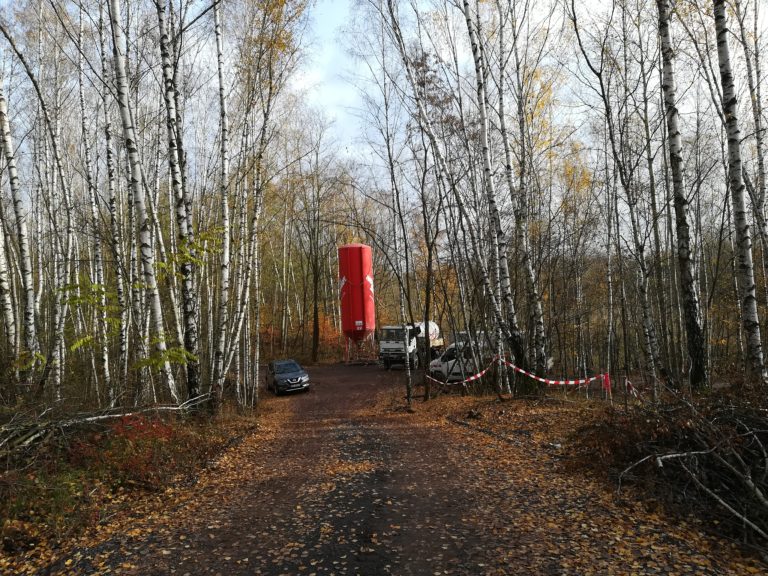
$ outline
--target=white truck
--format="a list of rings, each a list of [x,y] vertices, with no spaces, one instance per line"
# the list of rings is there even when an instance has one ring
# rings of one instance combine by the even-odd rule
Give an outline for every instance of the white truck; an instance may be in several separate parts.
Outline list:
[[[425,348],[427,329],[429,330],[430,348],[434,349],[442,346],[443,342],[438,325],[430,320],[425,326],[425,322],[405,325],[393,325],[381,327],[379,333],[379,358],[387,369],[396,364],[405,364],[407,359],[412,370],[418,368],[421,357],[427,357]]]

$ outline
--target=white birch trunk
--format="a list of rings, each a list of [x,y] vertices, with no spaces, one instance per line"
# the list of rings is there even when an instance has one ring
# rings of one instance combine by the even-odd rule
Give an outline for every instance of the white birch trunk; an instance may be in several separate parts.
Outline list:
[[[184,342],[187,383],[187,394],[189,398],[196,398],[200,392],[198,345],[198,320],[196,300],[196,290],[194,284],[194,268],[195,250],[190,225],[189,208],[185,191],[180,161],[181,151],[179,145],[181,137],[176,105],[176,93],[165,18],[165,12],[162,0],[155,0],[159,28],[163,83],[163,94],[165,102],[168,139],[168,151],[171,185],[175,199],[176,216],[179,233],[181,258],[180,269],[182,280],[182,297],[184,333]]]
[[[118,354],[117,363],[119,374],[118,380],[109,387],[113,397],[110,397],[110,406],[115,405],[121,392],[118,388],[118,383],[127,380],[128,339],[129,308],[126,300],[125,289],[125,262],[120,231],[120,221],[118,210],[116,176],[116,171],[112,140],[112,128],[108,103],[105,90],[102,94],[102,103],[103,109],[108,198],[112,254],[115,261],[114,267],[116,295],[118,311]],[[104,34],[104,11],[103,4],[99,3],[99,35],[101,58],[101,73],[107,83],[111,76],[107,62],[106,45]]]
[[[106,289],[104,276],[103,253],[101,241],[100,224],[97,193],[93,178],[92,162],[90,148],[88,142],[87,119],[84,91],[84,59],[83,30],[83,10],[81,1],[80,6],[78,34],[78,69],[79,99],[81,115],[81,129],[85,166],[86,185],[88,189],[88,198],[90,202],[93,261],[94,270],[91,290],[97,292],[98,307],[97,312],[98,337],[100,344],[100,353],[99,362],[108,396],[110,406],[116,406],[116,396],[112,384],[109,362]]]
[[[484,188],[492,228],[490,236],[492,259],[495,263],[496,283],[496,293],[504,303],[507,314],[508,331],[510,332],[510,345],[518,363],[524,367],[528,364],[521,333],[518,327],[509,274],[506,237],[503,230],[496,200],[496,192],[490,152],[489,123],[487,108],[487,98],[485,82],[487,71],[480,44],[479,31],[473,23],[468,0],[463,0],[463,9],[475,67],[475,76],[478,110],[480,118],[480,137],[484,178]]]
[[[35,297],[35,290],[32,272],[32,263],[26,213],[21,196],[20,185],[16,166],[15,151],[10,128],[7,105],[3,89],[3,80],[0,76],[0,141],[8,172],[8,176],[15,219],[15,225],[19,254],[19,265],[22,282],[23,302],[23,328],[25,353],[30,355],[30,368],[38,362],[35,356],[40,353],[36,330]]]
[[[662,85],[667,123],[667,135],[674,201],[677,242],[677,251],[688,349],[691,365],[689,379],[692,389],[706,386],[708,381],[707,368],[707,352],[698,294],[696,288],[695,253],[691,248],[690,229],[688,219],[689,208],[683,177],[682,137],[680,133],[673,63],[674,56],[670,28],[670,9],[669,0],[657,0],[663,73]]]
[[[220,176],[220,189],[221,223],[223,239],[220,269],[220,292],[218,322],[214,358],[214,370],[211,394],[212,407],[215,412],[218,408],[225,380],[224,363],[225,347],[229,321],[229,299],[230,283],[231,237],[228,193],[229,189],[229,131],[224,79],[223,44],[219,7],[218,2],[214,7],[214,23],[217,53],[217,67],[219,87],[220,117],[220,153],[221,157]]]
[[[612,240],[613,228],[612,224],[613,216],[612,218],[613,211],[612,202],[613,192],[610,185],[611,181],[608,166],[608,153],[607,148],[603,151],[604,156],[605,174],[606,217],[607,233],[605,248],[606,252],[606,280],[608,297],[607,310],[607,348],[605,366],[605,371],[612,376],[614,367],[612,361],[613,342],[614,330],[614,315],[613,304],[614,296],[612,255],[613,251]]]
[[[180,398],[168,358],[162,316],[162,306],[155,276],[155,259],[151,244],[151,223],[146,209],[141,166],[137,146],[137,141],[129,102],[128,83],[125,69],[123,29],[120,20],[120,0],[109,0],[109,6],[113,43],[113,63],[115,71],[116,95],[119,108],[130,169],[130,182],[137,217],[142,269],[150,300],[150,311],[156,342],[156,347],[169,391],[174,401],[180,402]]]
[[[13,300],[12,287],[11,280],[9,275],[6,245],[5,239],[4,224],[0,221],[0,306],[4,321],[4,329],[9,348],[14,351],[14,358],[18,353],[16,346],[17,339],[16,328],[16,318]]]
[[[729,182],[736,238],[735,250],[742,308],[742,320],[747,343],[748,374],[762,383],[768,383],[768,374],[764,363],[757,303],[753,262],[751,234],[744,193],[745,189],[742,171],[741,144],[741,136],[738,118],[738,103],[735,87],[728,43],[729,32],[725,5],[725,0],[713,0],[713,8],[717,41],[717,49],[722,92],[722,102],[726,125],[728,152]]]
[[[237,245],[241,248],[237,251],[234,299],[233,306],[234,316],[232,320],[232,326],[226,352],[223,371],[227,372],[241,344],[241,338],[242,322],[245,311],[248,307],[250,274],[248,265],[250,254],[250,247],[249,240],[250,236],[247,216],[248,200],[248,188],[245,182],[238,184],[237,194],[239,206],[236,229],[239,230]],[[249,128],[246,123],[243,130],[242,149],[248,151],[249,133]]]
[[[760,36],[757,28],[758,24],[757,1],[755,3],[755,28],[751,46],[749,35],[745,26],[745,20],[746,14],[741,10],[741,1],[735,0],[734,5],[740,33],[739,39],[743,49],[747,83],[754,125],[756,165],[756,177],[754,185],[750,182],[746,170],[744,174],[745,182],[751,198],[762,242],[762,259],[761,264],[765,272],[768,258],[765,248],[768,244],[768,220],[765,213],[766,179],[764,140],[763,109],[761,95],[761,74],[759,48],[760,44]],[[768,283],[764,283],[764,291],[768,299]]]
[[[528,304],[531,308],[534,322],[534,335],[533,352],[535,369],[542,375],[547,369],[546,335],[542,302],[531,257],[528,224],[528,209],[527,152],[525,106],[527,94],[521,75],[523,71],[519,54],[519,45],[518,22],[512,20],[513,50],[515,61],[515,78],[517,82],[518,98],[517,115],[520,140],[518,174],[519,187],[516,194],[513,179],[511,151],[505,118],[503,80],[506,75],[506,52],[503,20],[499,26],[499,48],[500,54],[499,85],[499,123],[505,155],[505,174],[509,191],[512,198],[518,246],[521,254],[521,262],[524,273]],[[496,3],[501,18],[502,11],[500,2]]]
[[[744,23],[745,15],[741,9],[741,4],[740,0],[735,0],[734,5],[739,26],[740,39],[744,52],[744,60],[746,68],[746,76],[754,125],[755,149],[757,165],[756,189],[752,199],[759,219],[760,231],[764,241],[768,241],[768,221],[765,216],[766,177],[764,139],[765,129],[763,125],[763,113],[761,95],[761,81],[759,51],[759,44],[760,38],[756,29],[753,38],[752,52],[750,49],[750,39]],[[755,26],[757,26],[758,17],[756,13],[755,18]],[[763,256],[764,263],[768,256]]]

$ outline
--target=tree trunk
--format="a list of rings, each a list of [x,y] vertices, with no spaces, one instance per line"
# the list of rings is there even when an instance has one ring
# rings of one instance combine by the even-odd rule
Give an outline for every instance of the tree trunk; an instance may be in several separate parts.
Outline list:
[[[520,136],[519,184],[517,200],[514,204],[514,212],[517,236],[521,258],[521,264],[524,272],[528,303],[531,309],[534,323],[534,360],[537,371],[542,374],[549,368],[546,347],[546,335],[542,302],[531,255],[531,248],[529,239],[528,210],[529,179],[528,174],[528,141],[526,137],[528,131],[525,108],[529,94],[522,77],[524,66],[520,59],[518,30],[513,24],[513,51],[515,58],[515,72],[518,94],[517,111],[518,128]],[[513,193],[511,174],[508,168],[508,176],[510,184],[510,193]],[[501,92],[498,99],[502,102]],[[500,115],[503,122],[503,115],[500,110]]]
[[[99,225],[100,223],[97,192],[93,177],[91,155],[87,135],[87,126],[88,122],[84,91],[84,75],[83,10],[81,1],[79,15],[78,40],[78,75],[79,99],[81,115],[81,132],[83,144],[86,183],[90,205],[91,226],[94,273],[91,280],[91,291],[96,293],[96,299],[98,303],[97,316],[98,333],[100,353],[99,360],[104,380],[104,385],[107,390],[110,406],[114,406],[116,402],[116,397],[111,378],[109,360],[106,290],[104,275],[104,262]]]
[[[761,262],[763,270],[767,269],[768,254],[765,249],[768,244],[768,220],[765,213],[766,179],[764,140],[763,111],[761,96],[761,74],[759,54],[760,37],[756,28],[752,47],[750,47],[750,40],[744,22],[746,15],[742,12],[740,0],[735,0],[734,4],[736,15],[739,25],[739,39],[743,48],[747,82],[754,125],[755,149],[757,163],[755,184],[752,186],[745,170],[744,175],[745,183],[749,192],[762,241]],[[764,281],[764,291],[768,302],[768,282]],[[755,26],[758,26],[758,15],[755,13]],[[757,0],[755,4],[757,12]]]
[[[179,267],[182,279],[182,289],[185,357],[188,398],[195,398],[200,394],[198,345],[198,314],[194,281],[196,251],[194,246],[189,211],[188,195],[184,188],[184,180],[181,169],[182,153],[179,145],[181,136],[176,105],[176,93],[163,0],[155,0],[159,28],[163,83],[163,93],[166,111],[166,121],[168,141],[168,158],[171,177],[171,188],[174,194],[177,224],[179,232],[181,259]]]
[[[757,303],[752,252],[751,234],[744,193],[745,189],[742,171],[741,144],[741,136],[738,118],[738,102],[735,88],[728,43],[729,32],[725,6],[725,0],[713,0],[719,69],[722,88],[722,102],[727,134],[729,183],[736,237],[736,253],[737,267],[743,316],[742,320],[747,342],[748,375],[764,384],[768,383],[768,374],[764,363]]]
[[[22,280],[23,300],[24,353],[29,355],[25,362],[30,369],[37,363],[36,355],[40,353],[36,329],[35,298],[34,282],[32,272],[32,263],[26,217],[26,213],[21,196],[20,185],[16,166],[15,151],[11,133],[6,100],[3,91],[3,81],[0,77],[0,142],[6,162],[14,212],[19,254],[19,266]]]
[[[104,120],[106,171],[108,194],[108,203],[110,218],[110,243],[115,264],[114,268],[116,296],[118,311],[118,377],[113,387],[116,399],[120,392],[118,386],[127,379],[128,369],[128,355],[129,309],[126,297],[125,284],[125,261],[122,243],[117,195],[116,170],[112,138],[112,127],[105,89],[102,93],[102,101]],[[99,37],[101,52],[101,71],[106,83],[110,75],[107,61],[106,44],[104,35],[103,6],[100,2],[99,7]]]
[[[151,222],[146,208],[141,166],[131,108],[129,102],[128,83],[125,70],[124,39],[120,17],[120,0],[109,0],[109,6],[113,44],[113,63],[115,71],[116,96],[121,118],[130,171],[130,182],[137,219],[142,271],[149,296],[150,313],[159,360],[170,393],[174,401],[180,402],[181,398],[179,394],[168,358],[162,314],[162,305],[155,275],[155,259],[151,239]]]
[[[492,258],[495,262],[497,287],[494,293],[500,296],[506,308],[510,344],[517,363],[523,366],[528,365],[522,335],[519,329],[512,293],[507,260],[507,244],[496,201],[496,194],[490,153],[489,122],[487,111],[487,97],[485,83],[487,75],[486,65],[482,57],[479,42],[479,32],[473,24],[468,0],[463,0],[463,9],[475,66],[475,79],[480,119],[480,138],[484,178],[484,188],[491,224],[490,238]]]
[[[528,189],[527,170],[528,166],[527,151],[525,105],[527,90],[524,85],[518,44],[519,40],[517,27],[518,23],[514,19],[512,25],[513,53],[515,57],[515,78],[518,94],[517,112],[518,128],[520,138],[518,172],[518,187],[516,192],[514,186],[511,148],[506,123],[504,81],[506,74],[506,63],[504,25],[501,3],[497,1],[497,7],[501,20],[498,33],[499,37],[500,66],[499,75],[499,124],[504,151],[506,183],[513,203],[516,237],[521,257],[521,263],[524,273],[528,304],[532,312],[534,326],[533,353],[534,365],[537,372],[543,374],[547,369],[546,336],[542,303],[531,257],[528,226],[528,206],[527,199]]]
[[[646,49],[641,40],[638,57],[642,82],[642,119],[649,189],[648,194],[650,199],[651,213],[651,222],[653,242],[653,257],[652,266],[655,282],[655,295],[659,309],[658,319],[661,351],[660,358],[664,366],[670,367],[670,356],[675,353],[670,353],[668,320],[667,316],[668,308],[665,296],[663,266],[664,260],[662,256],[661,237],[659,223],[661,216],[657,203],[657,189],[652,148],[652,140],[650,127],[648,86],[649,82],[650,71],[646,69]],[[638,30],[638,35],[642,40],[642,32]],[[677,376],[677,371],[671,372]]]
[[[691,365],[689,380],[692,388],[696,389],[706,386],[708,382],[707,365],[707,352],[702,323],[698,294],[696,289],[695,254],[691,248],[690,231],[688,219],[689,207],[683,177],[682,139],[680,134],[673,63],[674,56],[670,28],[670,11],[669,0],[657,0],[663,72],[662,86],[665,106],[670,167],[674,199],[675,219],[677,238],[677,251],[688,349]]]
[[[229,127],[225,93],[222,31],[219,5],[217,2],[214,6],[214,30],[216,39],[217,57],[217,67],[219,87],[220,119],[220,153],[221,157],[220,176],[220,194],[222,237],[222,249],[220,269],[220,290],[218,323],[214,356],[214,368],[213,381],[211,385],[211,406],[213,412],[217,412],[219,407],[225,379],[224,366],[225,347],[229,323],[229,301],[230,279],[231,241],[229,206]]]
[[[14,352],[13,358],[16,359],[16,318],[14,306],[11,281],[9,275],[6,245],[4,228],[4,224],[0,219],[0,308],[2,308],[2,314],[4,321],[4,329],[9,348]]]

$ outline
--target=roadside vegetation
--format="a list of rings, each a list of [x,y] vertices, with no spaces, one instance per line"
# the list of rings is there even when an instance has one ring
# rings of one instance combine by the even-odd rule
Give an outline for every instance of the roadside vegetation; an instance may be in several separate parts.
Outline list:
[[[71,424],[64,420],[57,420],[52,416],[26,419],[17,415],[11,423],[2,427],[3,440],[12,440],[10,429],[19,431],[18,438],[28,438],[48,425],[41,438],[26,445],[18,445],[1,453],[3,470],[0,474],[0,506],[2,553],[11,558],[35,548],[50,549],[74,540],[88,529],[107,524],[116,516],[125,516],[158,504],[169,491],[193,489],[197,478],[225,450],[233,446],[255,427],[255,416],[243,416],[226,409],[223,419],[211,420],[207,415],[195,414],[179,415],[146,410],[133,414]]]

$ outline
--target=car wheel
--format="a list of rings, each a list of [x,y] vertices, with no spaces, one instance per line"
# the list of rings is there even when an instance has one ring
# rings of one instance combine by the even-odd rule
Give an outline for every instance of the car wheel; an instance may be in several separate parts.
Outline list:
[[[389,370],[391,367],[391,360],[389,359],[385,359],[384,362],[384,366],[386,370]]]

